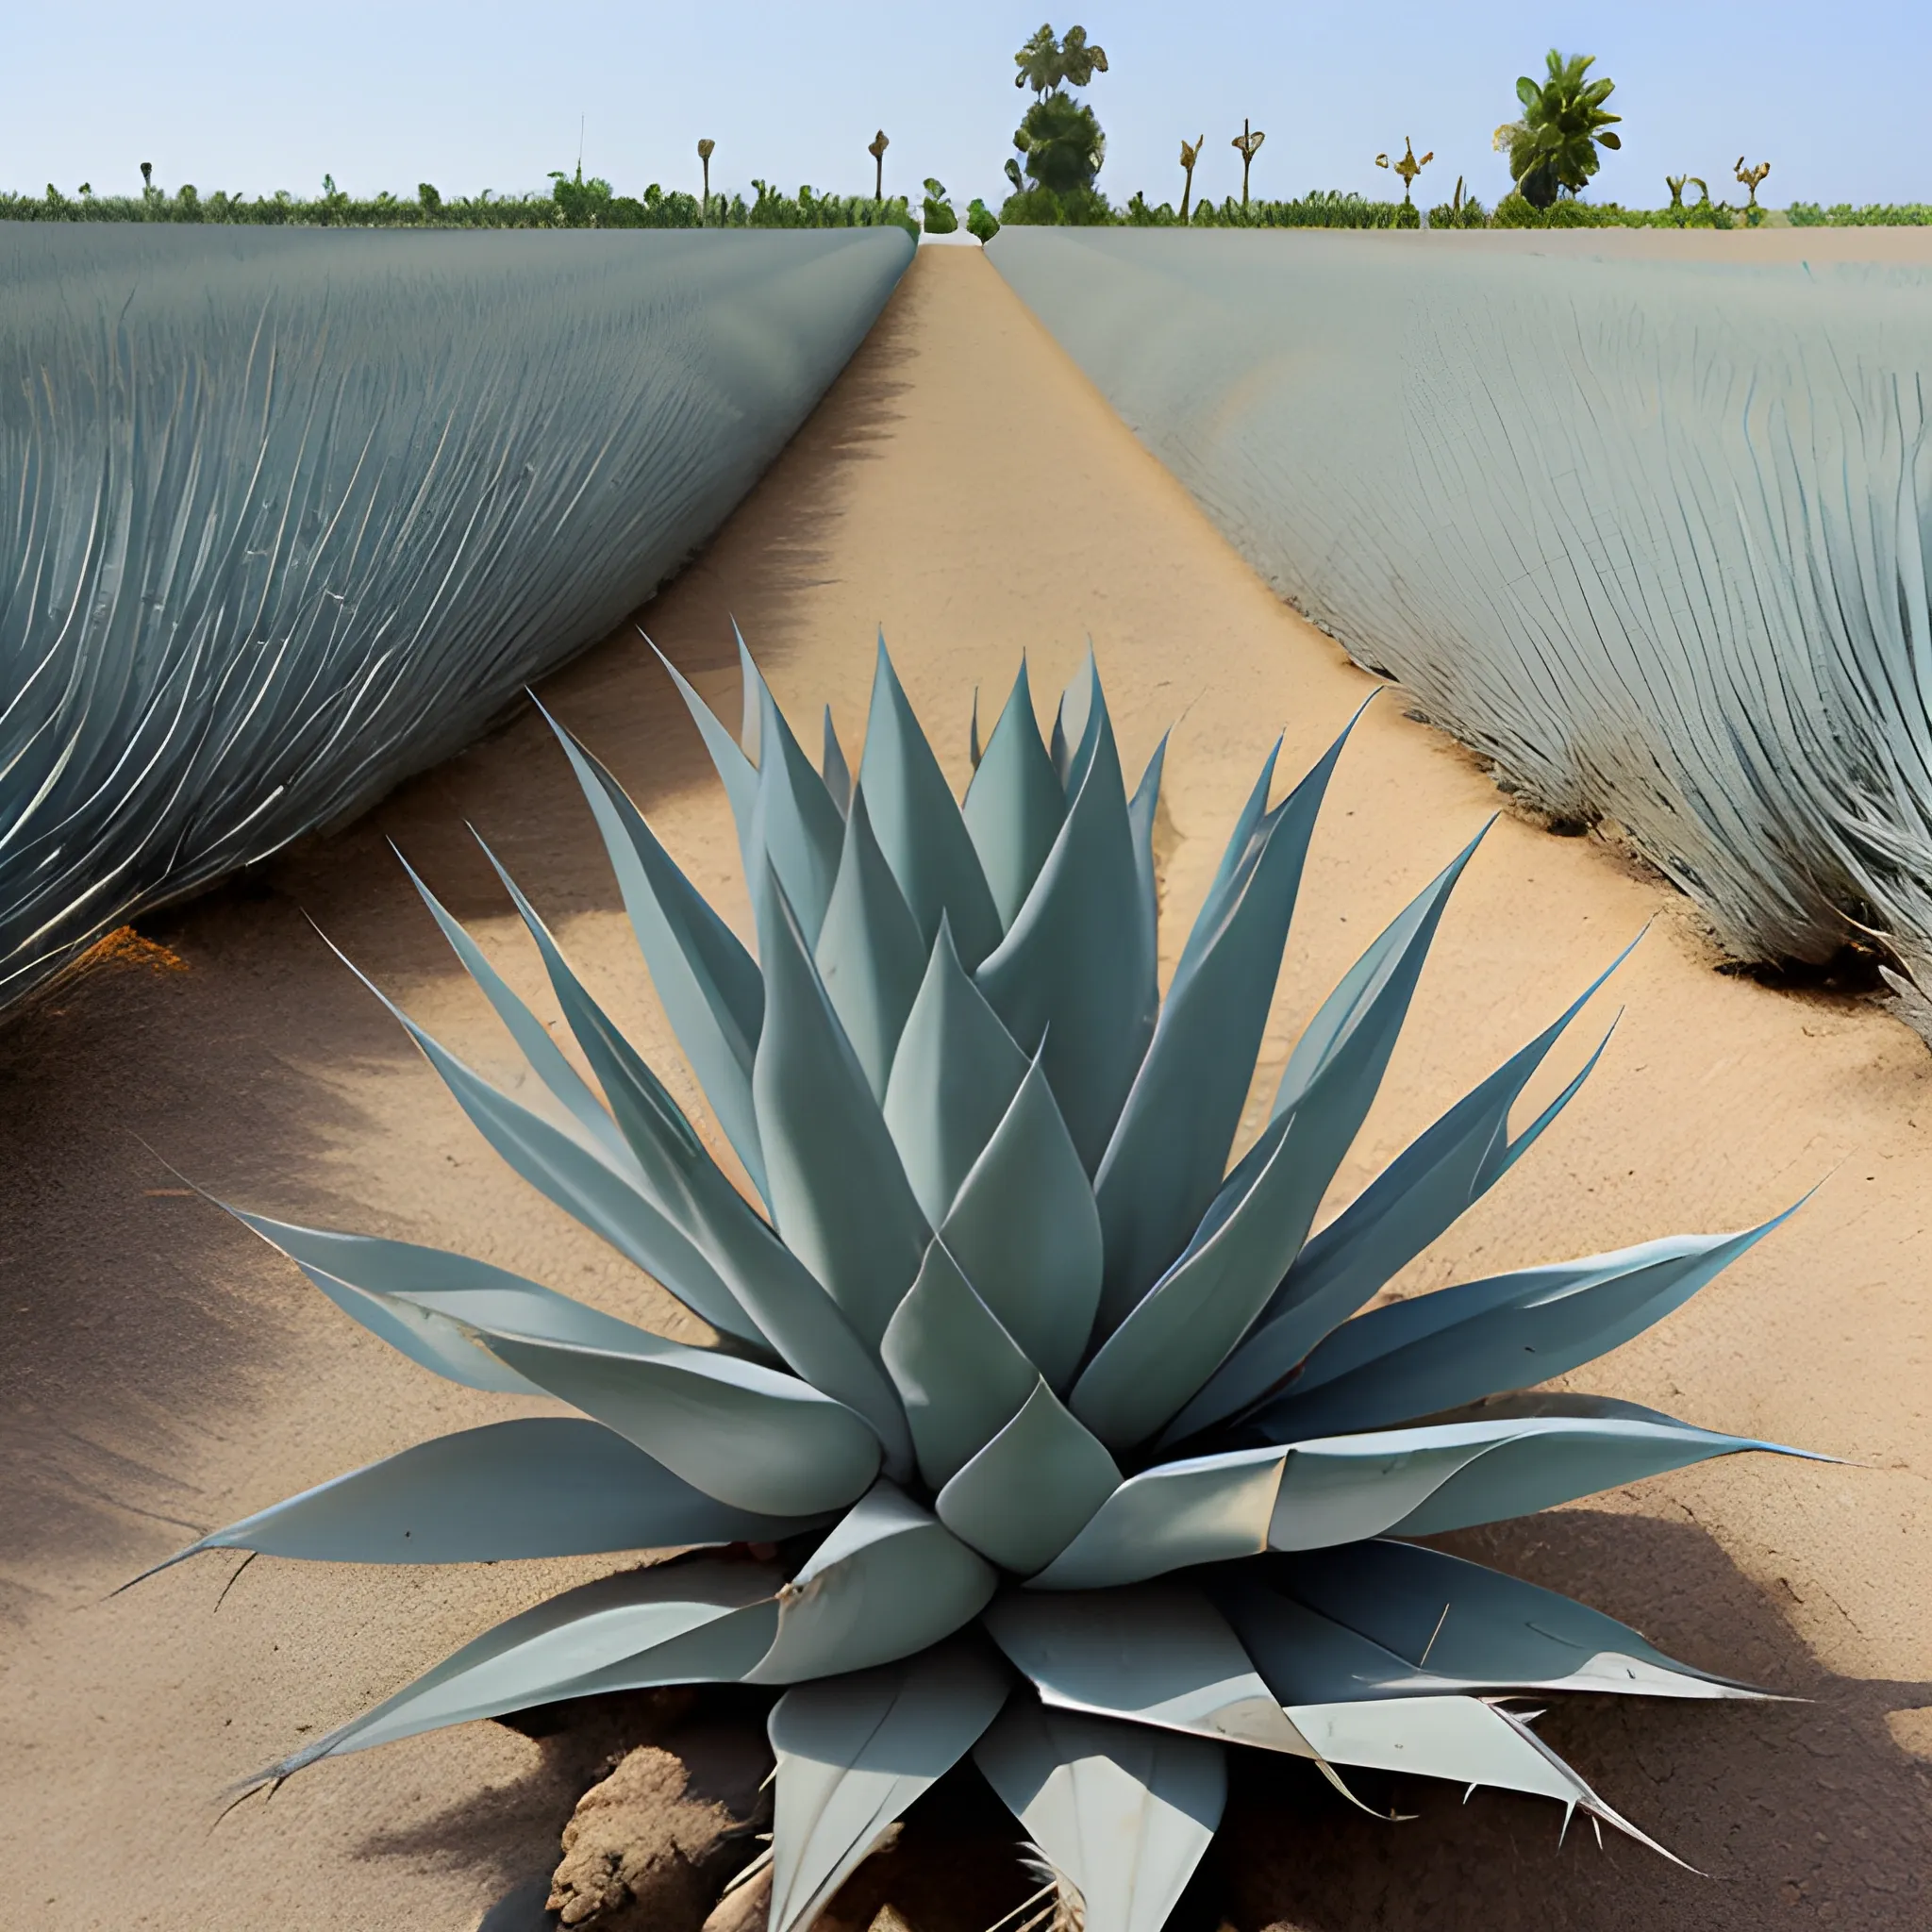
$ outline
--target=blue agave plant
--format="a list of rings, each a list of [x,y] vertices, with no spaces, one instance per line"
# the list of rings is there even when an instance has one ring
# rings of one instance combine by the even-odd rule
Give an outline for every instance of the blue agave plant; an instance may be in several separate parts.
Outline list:
[[[1510,1700],[1565,1689],[1704,1699],[1759,1694],[1670,1658],[1604,1614],[1410,1540],[1534,1510],[1716,1456],[1768,1447],[1614,1400],[1514,1394],[1610,1350],[1672,1310],[1767,1231],[1669,1240],[1364,1307],[1508,1169],[1574,1095],[1590,1066],[1513,1139],[1507,1115],[1582,999],[1461,1099],[1312,1239],[1315,1212],[1374,1100],[1465,849],[1373,943],[1306,1027],[1255,1144],[1229,1167],[1314,822],[1342,741],[1272,810],[1269,755],[1161,999],[1152,831],[1161,754],[1129,797],[1091,657],[1043,742],[1023,668],[962,804],[955,802],[881,646],[858,784],[826,721],[822,769],[810,765],[746,653],[742,742],[677,678],[727,790],[756,909],[757,961],[691,887],[608,771],[558,728],[606,843],[658,998],[758,1201],[745,1199],[504,874],[601,1098],[419,879],[424,900],[556,1103],[541,1116],[508,1098],[396,1011],[473,1123],[514,1168],[715,1328],[715,1347],[680,1345],[480,1261],[421,1246],[242,1216],[353,1318],[427,1369],[470,1387],[555,1396],[581,1414],[511,1420],[434,1440],[263,1510],[192,1545],[352,1561],[447,1562],[747,1544],[605,1577],[508,1621],[263,1777],[439,1726],[604,1690],[724,1681],[782,1687],[769,1722],[777,1760],[771,1927],[805,1926],[908,1804],[969,1752],[1021,1821],[1060,1902],[1092,1932],[1149,1932],[1163,1922],[1218,1824],[1228,1744],[1307,1757],[1341,1785],[1357,1766],[1541,1793],[1641,1838],[1540,1740]]]

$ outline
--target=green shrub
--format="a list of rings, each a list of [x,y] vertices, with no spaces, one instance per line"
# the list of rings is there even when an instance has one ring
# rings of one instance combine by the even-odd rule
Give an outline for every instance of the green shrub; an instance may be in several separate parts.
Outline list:
[[[1842,203],[1826,208],[1817,204],[1793,202],[1788,209],[1789,220],[1793,226],[1906,226],[1932,225],[1932,205],[1921,204],[1855,206]]]
[[[1231,194],[1218,207],[1209,201],[1195,209],[1192,218],[1194,225],[1237,227],[1304,227],[1386,228],[1403,225],[1399,212],[1404,204],[1392,201],[1371,201],[1349,191],[1313,191],[1302,198],[1280,201],[1252,201],[1245,209]],[[1412,209],[1408,225],[1415,225]]]
[[[917,235],[920,222],[905,199],[821,194],[806,184],[792,196],[756,181],[754,200],[714,194],[708,210],[694,195],[651,184],[641,198],[617,194],[608,181],[554,170],[550,192],[501,197],[487,191],[475,197],[446,199],[428,182],[409,200],[385,192],[371,198],[353,198],[325,178],[323,194],[309,201],[283,192],[252,199],[220,191],[204,197],[192,186],[128,196],[65,196],[50,183],[44,196],[0,194],[0,220],[200,223],[265,225],[475,228],[693,228],[701,226],[822,228],[891,225]]]
[[[970,204],[967,221],[968,231],[984,244],[999,231],[1001,224],[982,199],[975,197]]]
[[[1042,186],[1032,186],[1009,195],[1000,208],[998,219],[1003,225],[1111,225],[1118,220],[1105,197],[1092,188],[1075,189],[1061,194]]]
[[[928,177],[924,183],[925,196],[923,205],[924,228],[926,234],[942,235],[957,232],[958,225],[958,216],[951,205],[947,191],[937,179]]]
[[[1432,229],[1455,230],[1487,227],[1490,224],[1489,214],[1478,200],[1470,197],[1457,206],[1452,203],[1442,203],[1429,211],[1429,225]]]
[[[1147,203],[1143,192],[1137,191],[1125,207],[1116,212],[1119,225],[1132,226],[1166,226],[1180,225],[1179,218],[1171,203],[1164,202],[1157,207]]]

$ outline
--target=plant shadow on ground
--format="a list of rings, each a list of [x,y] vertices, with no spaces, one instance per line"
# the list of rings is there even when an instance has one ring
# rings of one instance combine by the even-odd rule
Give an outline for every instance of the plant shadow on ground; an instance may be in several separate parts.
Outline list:
[[[1470,1796],[1435,1780],[1346,1774],[1364,1804],[1411,1816],[1393,1823],[1350,1807],[1303,1761],[1231,1751],[1230,1799],[1219,1837],[1170,1923],[1169,1932],[1732,1932],[1772,1921],[1890,1931],[1925,1922],[1932,1774],[1891,1735],[1890,1714],[1932,1704],[1932,1685],[1851,1679],[1824,1672],[1769,1595],[1744,1577],[1700,1527],[1651,1517],[1576,1508],[1440,1540],[1444,1546],[1578,1596],[1635,1624],[1669,1652],[1761,1685],[1793,1701],[1765,1704],[1556,1696],[1537,1729],[1611,1805],[1696,1869],[1688,1872],[1607,1829],[1600,1848],[1586,1818],[1563,1822],[1554,1803],[1485,1790]],[[1020,1863],[1022,1830],[968,1761],[913,1807],[895,1843],[861,1866],[820,1921],[820,1932],[862,1932],[887,1904],[916,1932],[983,1932],[1037,1889]],[[614,1751],[664,1737],[663,1705],[591,1699],[541,1724],[546,1756],[523,1785],[465,1799],[409,1833],[371,1836],[363,1856],[476,1863],[510,1889],[533,1876],[503,1858],[503,1824],[550,1803],[559,1830],[576,1793]],[[758,1721],[742,1693],[703,1691],[741,1717]]]
[[[1652,1517],[1580,1509],[1553,1512],[1441,1541],[1444,1546],[1576,1596],[1633,1624],[1667,1652],[1805,1702],[1750,1704],[1555,1696],[1538,1731],[1610,1805],[1697,1870],[1693,1874],[1606,1828],[1602,1851],[1580,1815],[1559,1847],[1560,1811],[1550,1802],[1485,1790],[1470,1796],[1432,1779],[1350,1778],[1364,1802],[1417,1816],[1396,1824],[1353,1810],[1305,1766],[1241,1752],[1222,1839],[1192,1892],[1241,1928],[1293,1928],[1293,1932],[1526,1932],[1559,1927],[1584,1932],[1725,1932],[1774,1922],[1894,1929],[1925,1923],[1932,1769],[1893,1738],[1889,1714],[1932,1704],[1932,1686],[1836,1677],[1820,1667],[1773,1599],[1743,1575],[1700,1527]]]
[[[292,906],[231,894],[200,909],[193,963],[185,974],[123,958],[61,981],[0,1033],[0,1169],[9,1176],[0,1242],[8,1278],[0,1344],[0,1404],[8,1482],[0,1492],[0,1543],[12,1560],[98,1556],[127,1564],[164,1524],[175,1541],[207,1525],[204,1505],[179,1476],[204,1426],[218,1430],[287,1347],[291,1298],[269,1284],[253,1239],[192,1194],[183,1178],[244,1191],[258,1178],[308,1208],[326,1194],[297,1150],[344,1124],[338,1098],[318,1083],[292,1078],[285,1058],[324,1037],[346,1058],[394,1052],[368,1001],[353,1002],[321,972]]]

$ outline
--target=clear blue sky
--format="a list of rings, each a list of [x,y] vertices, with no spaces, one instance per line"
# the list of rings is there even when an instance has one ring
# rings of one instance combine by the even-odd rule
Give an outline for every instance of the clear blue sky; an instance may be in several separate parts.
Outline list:
[[[1000,172],[1021,108],[1010,56],[1045,12],[1045,4],[745,4],[508,6],[497,0],[338,0],[308,7],[92,0],[84,14],[47,5],[13,14],[0,48],[0,187],[133,191],[144,158],[166,185],[314,192],[325,170],[354,193],[433,182],[445,193],[541,189],[547,169],[574,164],[582,120],[585,168],[633,192],[651,180],[694,187],[696,139],[714,138],[713,187],[743,188],[752,177],[869,192],[874,128],[889,132],[888,186],[905,192],[935,174],[963,201],[1004,192]],[[1932,59],[1932,7],[1894,0],[1851,5],[1637,0],[1590,7],[1556,0],[1369,7],[1086,0],[1053,24],[1084,23],[1113,63],[1090,92],[1110,142],[1102,184],[1114,197],[1178,198],[1180,140],[1208,137],[1198,188],[1218,196],[1239,187],[1240,161],[1228,143],[1246,114],[1268,137],[1254,172],[1256,192],[1283,196],[1319,186],[1389,192],[1372,158],[1407,136],[1438,157],[1421,184],[1429,200],[1446,199],[1459,172],[1487,201],[1507,185],[1490,134],[1514,111],[1513,82],[1552,46],[1594,52],[1625,117],[1624,155],[1607,158],[1595,192],[1634,204],[1660,204],[1665,173],[1691,172],[1740,199],[1730,170],[1740,152],[1774,163],[1764,200],[1932,200],[1922,102]]]

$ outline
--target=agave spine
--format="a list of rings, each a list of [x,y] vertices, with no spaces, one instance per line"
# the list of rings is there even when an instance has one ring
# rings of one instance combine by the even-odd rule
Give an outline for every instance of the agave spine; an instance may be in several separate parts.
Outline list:
[[[362,1561],[454,1561],[768,1542],[779,1559],[704,1553],[604,1578],[513,1618],[263,1776],[439,1726],[597,1690],[715,1680],[776,1686],[773,1932],[808,1924],[896,1816],[970,1751],[1090,1932],[1149,1932],[1163,1922],[1219,1822],[1228,1743],[1308,1757],[1338,1783],[1357,1765],[1542,1793],[1639,1837],[1504,1701],[1567,1689],[1711,1699],[1760,1694],[1663,1656],[1631,1629],[1568,1599],[1407,1540],[1539,1508],[1758,1443],[1608,1399],[1518,1394],[1619,1344],[1675,1307],[1776,1223],[1476,1280],[1360,1311],[1549,1127],[1597,1058],[1513,1139],[1509,1109],[1597,984],[1433,1124],[1312,1240],[1314,1214],[1374,1097],[1467,847],[1372,944],[1307,1024],[1256,1142],[1228,1166],[1319,807],[1348,734],[1273,808],[1269,754],[1161,997],[1152,835],[1162,753],[1129,795],[1091,655],[1041,739],[1024,668],[958,804],[881,648],[857,784],[826,715],[822,767],[810,763],[741,641],[746,708],[737,741],[668,662],[713,756],[734,814],[758,925],[757,961],[694,891],[610,774],[561,727],[663,1008],[760,1205],[748,1201],[574,971],[530,903],[505,874],[595,1089],[419,879],[418,891],[556,1104],[542,1116],[498,1092],[397,1010],[467,1116],[511,1165],[717,1329],[718,1347],[678,1345],[474,1258],[242,1215],[346,1312],[427,1369],[474,1387],[555,1395],[581,1413],[506,1422],[432,1441],[261,1511],[191,1546]],[[1134,1856],[1098,1865],[1086,1851],[1132,1820]]]

